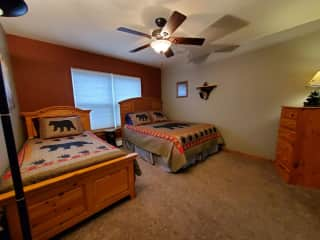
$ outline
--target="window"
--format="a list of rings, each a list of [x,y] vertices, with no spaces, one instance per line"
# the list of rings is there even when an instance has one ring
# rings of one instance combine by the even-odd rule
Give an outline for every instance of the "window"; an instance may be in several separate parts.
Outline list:
[[[105,73],[92,71],[76,69],[72,68],[71,71],[75,106],[82,109],[88,109],[92,110],[90,117],[91,117],[91,125],[92,129],[97,129],[120,126],[120,110],[118,102],[125,99],[136,97],[141,97],[141,79],[136,77],[118,75],[109,73]]]

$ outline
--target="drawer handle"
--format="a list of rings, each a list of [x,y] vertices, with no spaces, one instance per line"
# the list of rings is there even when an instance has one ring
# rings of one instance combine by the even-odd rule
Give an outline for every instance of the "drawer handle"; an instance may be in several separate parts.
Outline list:
[[[294,169],[295,168],[298,168],[300,166],[300,162],[299,161],[295,161],[293,164]]]

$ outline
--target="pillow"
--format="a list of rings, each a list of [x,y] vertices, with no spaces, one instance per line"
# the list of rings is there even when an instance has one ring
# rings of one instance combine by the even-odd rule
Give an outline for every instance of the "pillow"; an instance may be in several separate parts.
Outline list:
[[[148,112],[139,112],[137,113],[129,113],[128,115],[128,119],[129,117],[130,118],[132,125],[141,125],[151,123],[151,119]],[[129,119],[128,120],[128,122],[130,122]]]
[[[79,116],[75,116],[71,117],[67,117],[45,118],[40,118],[39,120],[40,132],[40,137],[44,139],[51,138],[69,136],[80,134],[83,132],[83,128],[81,124],[81,121]]]
[[[133,123],[130,117],[130,114],[132,114],[132,112],[128,113],[125,115],[125,124],[129,125],[133,125]]]
[[[156,111],[151,111],[150,114],[152,121],[155,122],[167,121],[168,120],[166,116],[162,113],[164,112]]]

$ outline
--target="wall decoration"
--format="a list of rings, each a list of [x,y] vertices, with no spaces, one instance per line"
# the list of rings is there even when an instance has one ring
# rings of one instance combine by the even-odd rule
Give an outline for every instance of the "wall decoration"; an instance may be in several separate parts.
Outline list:
[[[196,88],[198,91],[199,89],[199,95],[201,99],[208,100],[209,97],[212,90],[218,86],[216,85],[210,85],[206,82],[203,82],[205,83],[201,86]]]
[[[188,97],[188,82],[186,81],[180,81],[182,82],[177,82],[176,87],[176,97],[179,98],[184,97]]]
[[[306,107],[319,107],[320,105],[320,95],[319,91],[320,85],[320,70],[319,70],[308,83],[307,86],[308,87],[313,89],[313,90],[307,98],[303,105]]]

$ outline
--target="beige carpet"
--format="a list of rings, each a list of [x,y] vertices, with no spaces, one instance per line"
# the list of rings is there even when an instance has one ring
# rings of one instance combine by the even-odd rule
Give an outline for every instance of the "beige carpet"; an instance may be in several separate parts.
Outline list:
[[[165,239],[203,239],[240,240],[244,239],[271,240],[312,240],[320,239],[320,191],[289,186],[283,183],[276,174],[271,163],[266,161],[252,160],[234,154],[222,152],[193,167],[182,173],[176,174],[169,174],[141,160],[139,162],[143,171],[143,176],[138,177],[136,184],[137,196],[134,200],[125,200],[118,203],[62,234],[57,239],[101,240],[106,239],[124,240]]]

